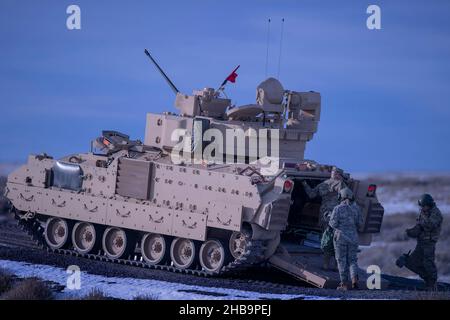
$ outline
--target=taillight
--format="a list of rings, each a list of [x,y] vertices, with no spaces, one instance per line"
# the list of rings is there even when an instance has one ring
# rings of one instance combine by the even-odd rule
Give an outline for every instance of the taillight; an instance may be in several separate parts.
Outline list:
[[[283,187],[283,191],[287,193],[290,193],[292,191],[294,184],[295,183],[291,180],[287,179],[288,180],[285,180]]]
[[[368,186],[367,195],[368,197],[372,197],[375,196],[376,191],[377,187],[375,184],[371,184]]]

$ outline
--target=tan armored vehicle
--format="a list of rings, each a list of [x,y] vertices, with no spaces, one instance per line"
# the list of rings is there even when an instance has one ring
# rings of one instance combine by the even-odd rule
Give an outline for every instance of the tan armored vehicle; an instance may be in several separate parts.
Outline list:
[[[231,100],[224,96],[223,85],[218,89],[206,88],[189,95],[181,94],[146,51],[176,94],[175,103],[178,113],[148,114],[144,142],[130,139],[127,135],[113,131],[103,131],[102,136],[92,142],[90,152],[70,155],[57,160],[47,155],[30,155],[26,164],[9,175],[5,194],[11,202],[17,219],[49,250],[54,252],[135,265],[201,274],[219,274],[265,262],[317,287],[332,287],[338,285],[337,273],[321,271],[317,259],[321,253],[317,246],[320,230],[318,226],[320,199],[308,199],[299,180],[304,179],[313,186],[330,177],[331,167],[304,160],[305,144],[314,137],[320,118],[321,98],[319,93],[285,90],[277,79],[270,78],[258,85],[256,103],[243,106],[231,106]],[[353,190],[364,213],[365,225],[360,231],[361,244],[370,245],[372,233],[379,232],[384,210],[377,200],[374,186],[361,183],[345,174],[348,184]]]

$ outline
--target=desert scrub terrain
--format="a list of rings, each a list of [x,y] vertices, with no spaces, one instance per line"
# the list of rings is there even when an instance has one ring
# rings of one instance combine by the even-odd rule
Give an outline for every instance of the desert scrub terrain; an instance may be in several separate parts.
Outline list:
[[[89,293],[84,296],[80,297],[71,297],[70,300],[116,300],[106,295],[100,290],[95,288],[96,289],[92,289]]]
[[[53,299],[53,293],[49,287],[45,283],[40,280],[36,278],[28,278],[21,280],[17,280],[11,289],[5,292],[0,298],[4,300],[49,300]]]
[[[385,208],[386,214],[417,212],[418,210],[417,201],[422,194],[427,193],[431,194],[443,214],[450,214],[450,173],[407,174],[394,173],[390,174],[386,173],[378,175],[369,175],[363,178],[371,183],[375,183],[378,186],[377,193],[378,198]]]
[[[45,300],[64,299],[64,296],[57,296],[57,293],[63,288],[56,286],[51,286],[47,282],[35,277],[27,278],[19,278],[7,271],[0,269],[0,300]],[[67,300],[114,300],[97,289],[93,289],[87,295],[75,297],[71,296]],[[147,297],[142,297],[142,300],[155,300]]]
[[[0,269],[0,300],[48,300],[53,299],[53,293],[50,287],[44,282],[36,278],[31,278],[21,279],[16,277],[8,272],[4,270]]]
[[[5,292],[9,291],[12,287],[14,282],[14,279],[12,275],[8,272],[2,269],[0,269],[0,298]]]

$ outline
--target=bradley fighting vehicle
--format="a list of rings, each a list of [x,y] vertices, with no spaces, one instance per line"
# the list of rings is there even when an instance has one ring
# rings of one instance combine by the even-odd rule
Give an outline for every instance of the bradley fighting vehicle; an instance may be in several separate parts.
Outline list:
[[[320,238],[319,215],[320,199],[308,199],[300,180],[305,180],[313,186],[330,177],[332,167],[304,159],[305,146],[317,130],[321,109],[320,93],[285,90],[277,79],[269,78],[257,87],[255,104],[234,107],[222,91],[227,80],[234,82],[234,71],[217,91],[209,87],[186,96],[178,90],[147,51],[148,55],[176,94],[175,103],[178,113],[148,114],[144,142],[130,139],[127,135],[114,131],[103,131],[102,136],[92,141],[91,152],[70,155],[57,160],[45,154],[29,155],[27,163],[8,176],[6,195],[19,222],[49,251],[120,263],[207,275],[220,274],[263,263],[270,265],[318,287],[334,287],[339,283],[337,272],[320,270]],[[345,172],[346,183],[353,190],[364,215],[364,225],[360,231],[360,245],[370,245],[372,233],[379,232],[384,211],[375,194],[376,187],[353,179]],[[272,157],[259,156],[257,152],[265,140]],[[212,144],[216,146],[207,159],[201,156]],[[237,132],[244,132],[241,148],[234,142],[239,139]],[[210,131],[216,138],[205,139]],[[182,152],[175,151],[182,144]]]

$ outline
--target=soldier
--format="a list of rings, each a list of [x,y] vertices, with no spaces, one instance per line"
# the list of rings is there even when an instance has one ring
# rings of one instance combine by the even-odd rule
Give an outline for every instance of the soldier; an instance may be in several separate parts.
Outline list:
[[[353,289],[358,289],[358,266],[357,261],[358,239],[358,228],[362,225],[363,221],[361,210],[354,200],[353,193],[348,187],[340,191],[339,196],[340,204],[333,209],[330,219],[329,224],[334,230],[334,245],[341,283],[338,288],[338,290],[347,290],[348,288],[349,273],[350,273]]]
[[[406,236],[417,239],[417,244],[412,254],[406,257],[405,266],[412,271],[416,273],[425,281],[426,290],[436,290],[437,276],[437,269],[435,263],[435,248],[440,234],[443,218],[441,212],[437,207],[432,196],[424,193],[418,201],[420,208],[420,213],[417,219],[417,224],[412,228],[406,230]]]
[[[320,195],[322,201],[321,202],[319,224],[323,232],[321,244],[321,247],[324,253],[323,269],[328,270],[330,267],[331,258],[335,255],[334,251],[332,234],[327,229],[330,216],[335,206],[338,205],[338,193],[347,186],[343,181],[343,171],[333,166],[330,179],[324,181],[312,189],[303,179],[302,184],[309,198],[312,199]]]

